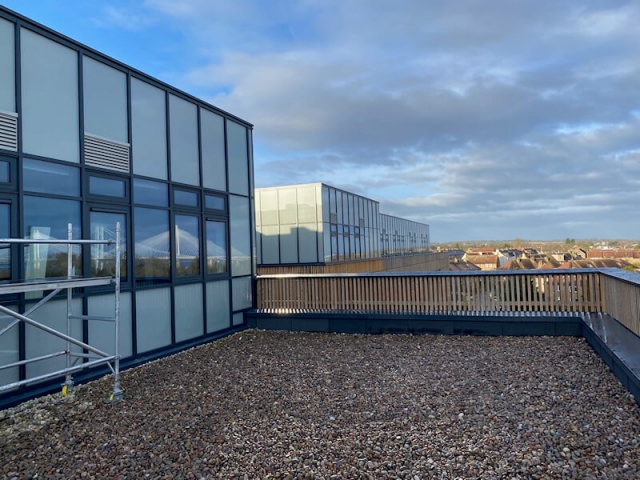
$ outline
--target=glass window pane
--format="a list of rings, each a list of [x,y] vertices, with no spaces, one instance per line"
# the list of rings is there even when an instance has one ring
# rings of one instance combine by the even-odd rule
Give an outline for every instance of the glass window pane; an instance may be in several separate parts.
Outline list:
[[[0,281],[11,279],[10,244],[0,244]],[[11,237],[9,228],[11,224],[10,213],[10,204],[0,204],[0,238],[7,238]]]
[[[3,183],[7,183],[11,181],[10,169],[10,165],[9,162],[1,161],[0,162],[0,182]]]
[[[249,210],[249,199],[231,195],[229,197],[230,219],[230,241],[232,266],[231,271],[233,276],[250,275],[251,271],[250,225]]]
[[[125,181],[123,180],[110,179],[102,177],[95,177],[91,176],[89,180],[89,190],[91,194],[117,197],[124,198],[126,194]]]
[[[14,39],[14,24],[4,19],[0,18],[0,110],[16,112],[15,99],[15,62]]]
[[[75,51],[22,27],[21,32],[21,72],[22,94],[22,123],[23,145],[25,152],[66,161],[79,162],[78,56]]]
[[[175,241],[176,251],[176,272],[178,276],[192,276],[200,274],[200,267],[199,218],[195,216],[179,215],[175,215],[175,233],[176,237]]]
[[[91,245],[91,264],[92,276],[115,276],[115,271],[116,253],[115,249],[116,229],[116,222],[120,223],[121,231],[120,240],[121,260],[120,273],[122,281],[126,281],[127,274],[126,265],[127,254],[126,243],[126,218],[125,214],[100,212],[90,212],[90,228],[92,240],[111,240],[115,243],[111,245]]]
[[[205,195],[205,206],[207,209],[220,210],[225,210],[225,201],[224,197],[215,196],[211,195]]]
[[[132,134],[132,154],[133,170],[134,174],[167,180],[166,115],[166,103],[164,91],[132,77],[131,84]]]
[[[84,128],[85,132],[128,144],[127,102],[127,78],[124,72],[119,71],[93,59],[85,56],[83,60],[83,92],[84,114]]]
[[[141,179],[133,179],[134,203],[164,207],[168,206],[168,184]]]
[[[225,222],[213,221],[206,221],[207,249],[207,274],[215,274],[227,272],[227,259],[226,236]]]
[[[200,185],[198,139],[197,106],[183,99],[169,95],[170,111],[171,181],[195,185]]]
[[[73,196],[80,196],[80,173],[79,169],[74,167],[47,162],[30,159],[23,159],[23,186],[25,191]]]
[[[229,191],[236,194],[248,195],[248,162],[247,139],[247,131],[245,127],[236,123],[231,121],[227,121],[227,140],[229,171]]]
[[[296,189],[282,189],[278,191],[279,214],[280,224],[293,224],[297,223],[297,210]]]
[[[224,118],[207,110],[201,109],[201,139],[202,159],[203,187],[223,191],[227,191],[226,182],[225,148],[224,145]]]
[[[174,203],[178,205],[182,205],[186,206],[197,207],[198,205],[198,194],[194,192],[190,192],[181,190],[174,190]]]
[[[134,265],[136,280],[139,284],[150,284],[170,282],[170,251],[169,228],[169,216],[168,211],[143,208],[135,208],[134,233],[135,256]]]
[[[80,202],[71,200],[24,196],[24,237],[34,239],[68,239],[68,222],[72,223],[73,229],[72,238],[81,239],[81,225]],[[61,244],[35,244],[24,248],[25,278],[29,279],[67,276],[67,245]],[[72,252],[72,275],[79,275],[81,271],[81,249],[80,245],[74,245]]]

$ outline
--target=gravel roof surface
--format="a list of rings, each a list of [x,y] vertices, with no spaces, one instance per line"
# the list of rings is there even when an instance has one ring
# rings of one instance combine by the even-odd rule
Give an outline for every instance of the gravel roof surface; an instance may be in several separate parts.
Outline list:
[[[248,331],[122,373],[125,401],[111,406],[102,403],[111,385],[109,378],[79,387],[72,397],[48,396],[0,413],[0,478],[39,478],[312,478],[316,479],[449,478],[640,478],[640,408],[582,337],[481,337],[382,335],[375,336]]]

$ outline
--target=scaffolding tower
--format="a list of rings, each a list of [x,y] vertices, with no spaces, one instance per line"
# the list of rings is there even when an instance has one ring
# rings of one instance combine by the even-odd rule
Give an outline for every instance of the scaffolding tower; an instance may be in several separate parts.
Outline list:
[[[35,362],[62,356],[66,356],[66,365],[63,369],[0,386],[0,393],[26,385],[58,377],[64,375],[66,379],[62,385],[62,394],[66,396],[73,391],[73,374],[81,370],[104,364],[108,365],[114,376],[113,389],[106,401],[112,403],[122,400],[122,391],[120,385],[120,356],[119,352],[121,256],[120,245],[121,230],[119,221],[116,225],[115,241],[102,238],[95,240],[73,240],[72,235],[72,224],[68,223],[68,240],[33,238],[22,239],[14,238],[0,238],[0,244],[67,244],[67,278],[30,280],[17,283],[0,284],[0,296],[30,292],[51,291],[42,299],[22,314],[15,312],[0,304],[0,312],[15,319],[0,331],[0,337],[21,322],[66,341],[65,350],[23,360],[5,365],[0,365],[0,370],[26,365]],[[114,245],[115,242],[115,275],[103,277],[74,277],[72,261],[74,245]],[[73,314],[72,309],[72,289],[102,285],[115,285],[115,294],[114,317],[109,317]],[[114,326],[114,353],[110,354],[72,337],[71,329],[73,320],[113,322]],[[35,320],[30,317],[35,311],[66,288],[67,311],[66,332],[59,331]],[[72,345],[82,348],[83,352],[71,352]]]

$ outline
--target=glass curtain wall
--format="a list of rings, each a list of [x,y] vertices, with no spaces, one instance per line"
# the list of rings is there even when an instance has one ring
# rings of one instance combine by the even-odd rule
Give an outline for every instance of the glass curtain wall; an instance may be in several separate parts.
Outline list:
[[[2,10],[0,21],[0,116],[20,119],[15,148],[0,139],[0,237],[21,236],[34,239],[68,239],[68,223],[72,224],[72,238],[115,240],[115,223],[121,223],[122,334],[121,343],[125,355],[140,355],[227,329],[243,322],[243,312],[253,306],[254,257],[251,126],[237,118],[42,27]],[[0,282],[67,276],[67,245],[45,244],[14,247],[0,243]],[[74,246],[72,250],[72,275],[115,275],[115,245]],[[15,361],[37,356],[59,347],[28,327],[7,335],[0,351]],[[74,293],[74,313],[107,315],[113,300],[113,290],[94,286]],[[110,340],[103,324],[83,329],[80,322],[73,336],[97,342],[107,351]],[[125,149],[96,153],[102,163],[88,162],[87,135]],[[23,312],[43,295],[33,293],[4,297],[8,307]],[[0,382],[49,371],[50,366],[37,364],[28,368],[13,369],[0,378]],[[64,314],[61,301],[55,301],[40,314]],[[125,152],[120,168],[110,163],[118,152]]]

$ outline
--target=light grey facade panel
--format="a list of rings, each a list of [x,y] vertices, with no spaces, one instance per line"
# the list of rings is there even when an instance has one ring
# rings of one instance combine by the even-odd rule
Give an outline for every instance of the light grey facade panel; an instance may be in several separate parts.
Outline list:
[[[15,25],[7,20],[0,18],[0,110],[11,112],[16,112],[15,77]]]
[[[207,282],[206,287],[206,294],[207,316],[206,321],[207,329],[207,333],[216,332],[231,327],[231,319],[229,299],[229,280],[222,280],[213,282]]]
[[[174,286],[174,304],[175,310],[174,314],[175,322],[175,341],[179,342],[197,337],[203,335],[204,331],[203,324],[203,287],[201,283]]]
[[[76,163],[80,162],[78,67],[78,52],[24,28],[21,28],[21,62],[22,128],[23,150],[27,153]]]
[[[202,185],[206,188],[223,191],[227,190],[225,151],[224,122],[224,118],[208,110],[200,108],[200,131],[202,162]]]
[[[281,263],[279,254],[280,246],[280,236],[279,226],[275,225],[270,225],[268,226],[262,226],[259,235],[261,239],[262,253],[262,263],[266,265],[272,265]]]
[[[25,325],[25,333],[26,359],[35,358],[45,355],[66,350],[66,341],[45,332],[30,325]],[[30,317],[36,321],[60,331],[66,331],[66,317],[67,301],[57,300],[48,302],[37,309]],[[26,378],[31,378],[50,373],[65,367],[66,360],[63,355],[53,359],[31,363],[26,366]],[[72,323],[71,336],[78,340],[82,340],[82,323],[77,321]],[[72,308],[74,312],[82,312],[82,299],[73,299]],[[79,347],[72,345],[71,350],[75,352],[82,352]],[[28,309],[34,304],[27,304]]]
[[[127,75],[121,71],[108,66],[89,57],[83,56],[83,89],[84,129],[85,133],[99,136],[111,140],[124,143],[129,143],[128,133],[127,104]]]
[[[229,192],[242,195],[249,195],[249,158],[247,144],[248,140],[246,127],[232,121],[226,120],[229,179]]]
[[[169,95],[170,129],[171,163],[171,181],[198,186],[200,185],[199,150],[198,141],[198,109],[196,105],[174,95]]]
[[[252,286],[253,282],[251,277],[243,277],[241,278],[234,278],[232,281],[232,289],[233,293],[232,308],[233,312],[249,308],[253,305],[252,292]]]
[[[229,194],[230,239],[231,249],[231,272],[233,277],[240,276],[251,275],[251,247],[250,242],[251,233],[250,210],[250,202],[248,198]]]
[[[297,263],[300,261],[298,255],[298,225],[280,225],[280,263],[287,264]]]
[[[299,260],[300,263],[316,263],[319,261],[317,240],[318,228],[316,223],[311,223],[309,224],[301,224],[297,226],[298,236]]]
[[[18,328],[15,327],[0,336],[0,365],[6,365],[20,361],[19,350],[19,341]],[[18,366],[6,369],[0,370],[0,385],[3,385],[15,382],[19,380],[19,373]],[[0,312],[0,330],[2,330],[16,319]],[[12,311],[17,311],[17,307],[9,307]]]
[[[133,174],[168,180],[167,157],[166,102],[165,91],[132,77],[131,84],[132,147],[132,158]]]
[[[119,341],[119,353],[124,358],[133,355],[132,316],[132,304],[130,292],[123,292],[120,296],[120,318]],[[114,354],[114,329],[112,323],[100,321],[92,321],[88,323],[88,334],[89,344],[109,354]],[[110,318],[114,316],[115,294],[91,296],[88,299],[88,315],[107,317]]]
[[[137,337],[137,352],[140,353],[160,348],[171,344],[171,295],[170,288],[157,288],[155,289],[142,290],[136,292],[136,315]]]

